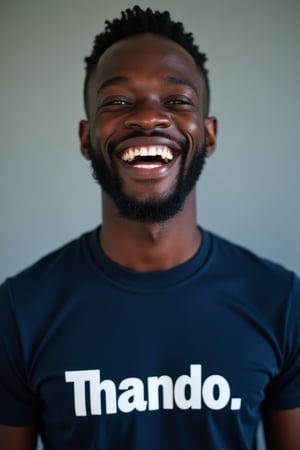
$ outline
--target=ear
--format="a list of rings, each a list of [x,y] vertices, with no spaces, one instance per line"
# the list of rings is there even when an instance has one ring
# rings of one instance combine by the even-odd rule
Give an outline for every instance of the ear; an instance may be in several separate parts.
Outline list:
[[[213,117],[209,117],[205,118],[205,122],[206,140],[206,147],[207,149],[206,154],[207,158],[213,154],[216,147],[217,131],[218,125],[216,117],[211,116]]]
[[[83,156],[88,160],[90,160],[89,152],[88,152],[89,132],[89,122],[86,120],[81,120],[79,123],[79,130],[78,130],[80,141],[80,149]]]

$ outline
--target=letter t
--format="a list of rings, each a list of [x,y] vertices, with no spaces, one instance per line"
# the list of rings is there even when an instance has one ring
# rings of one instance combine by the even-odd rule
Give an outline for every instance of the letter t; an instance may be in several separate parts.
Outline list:
[[[100,370],[84,370],[80,371],[65,371],[65,381],[74,383],[74,402],[75,412],[76,416],[86,416],[87,414],[86,406],[85,383],[88,382],[90,383],[90,388],[93,387],[98,386],[100,381]]]

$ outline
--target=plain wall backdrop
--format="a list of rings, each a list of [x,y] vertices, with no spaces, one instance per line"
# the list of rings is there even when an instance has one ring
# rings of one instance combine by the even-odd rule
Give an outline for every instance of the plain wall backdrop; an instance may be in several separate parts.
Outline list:
[[[208,53],[212,95],[211,113],[219,118],[219,135],[217,151],[208,161],[198,187],[198,215],[201,225],[243,245],[300,273],[300,251],[299,228],[300,224],[299,189],[300,152],[299,148],[300,91],[299,87],[300,71],[300,2],[295,0],[186,0],[152,0],[151,7],[159,9],[169,9],[176,20],[182,20],[188,29],[194,33],[201,50]],[[78,121],[83,117],[82,86],[84,75],[83,57],[90,53],[94,36],[104,28],[104,19],[118,17],[120,10],[135,4],[117,0],[88,0],[81,2],[74,0],[51,1],[41,0],[1,0],[0,12],[1,79],[0,126],[0,195],[1,217],[0,250],[0,282],[27,266],[46,253],[101,222],[101,209],[99,189],[92,177],[88,163],[80,155],[77,133]],[[139,1],[140,6],[148,6],[149,2]]]
[[[208,53],[212,96],[211,113],[219,118],[219,135],[217,151],[207,164],[198,186],[198,219],[202,226],[243,245],[300,273],[300,228],[299,187],[300,152],[299,148],[300,96],[299,82],[300,76],[300,4],[299,0],[175,0],[151,0],[151,8],[171,11],[173,18],[184,22],[188,31],[192,31],[201,50]],[[0,178],[1,229],[0,238],[0,282],[24,268],[46,253],[101,222],[101,205],[98,187],[92,178],[88,164],[80,155],[77,133],[78,121],[83,117],[82,86],[84,75],[83,58],[90,53],[94,36],[104,29],[104,19],[118,17],[120,10],[133,5],[149,6],[150,2],[126,2],[119,0],[59,0],[2,0],[0,7],[0,58],[1,63],[0,142],[1,147]]]

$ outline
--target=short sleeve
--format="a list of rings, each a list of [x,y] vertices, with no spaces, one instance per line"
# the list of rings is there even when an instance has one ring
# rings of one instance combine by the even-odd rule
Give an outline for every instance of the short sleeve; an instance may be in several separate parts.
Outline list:
[[[27,426],[32,425],[38,422],[39,412],[39,400],[36,395],[32,392],[29,386],[26,368],[23,357],[21,340],[19,336],[17,322],[14,310],[14,306],[12,297],[10,293],[8,281],[0,287],[0,424],[4,425],[19,426]]]
[[[284,343],[282,351],[282,359],[280,372],[269,385],[266,392],[266,405],[275,409],[290,409],[300,407],[300,279],[294,275],[291,291],[287,302],[286,315],[281,318],[282,324],[284,328]]]

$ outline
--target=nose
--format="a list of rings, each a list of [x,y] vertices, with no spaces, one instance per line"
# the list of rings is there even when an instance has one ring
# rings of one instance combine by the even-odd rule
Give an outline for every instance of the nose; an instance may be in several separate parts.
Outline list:
[[[167,128],[171,125],[170,119],[166,111],[164,111],[162,106],[153,102],[145,101],[135,106],[130,112],[127,116],[125,120],[125,126],[129,128],[133,128],[147,130],[151,130],[157,128]]]

